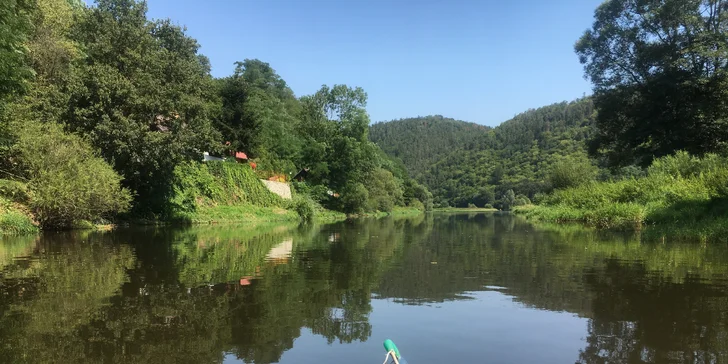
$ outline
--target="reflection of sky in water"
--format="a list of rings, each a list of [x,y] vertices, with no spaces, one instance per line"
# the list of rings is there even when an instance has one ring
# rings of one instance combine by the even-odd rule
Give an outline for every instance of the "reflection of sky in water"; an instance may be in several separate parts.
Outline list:
[[[283,354],[280,363],[340,363],[364,364],[381,363],[386,355],[381,343],[389,337],[395,341],[409,364],[436,363],[572,363],[578,360],[579,352],[586,345],[583,339],[587,334],[587,320],[571,314],[527,308],[503,293],[492,291],[467,293],[473,300],[460,300],[420,306],[404,305],[387,300],[372,300],[373,313],[369,314],[373,329],[370,339],[365,343],[338,344],[328,345],[326,339],[303,329],[293,348]],[[224,363],[243,363],[232,355],[227,355]]]

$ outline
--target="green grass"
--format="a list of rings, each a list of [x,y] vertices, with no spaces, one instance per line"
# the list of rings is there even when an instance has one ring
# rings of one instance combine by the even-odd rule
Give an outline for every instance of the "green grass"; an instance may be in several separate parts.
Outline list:
[[[493,212],[498,211],[498,209],[492,208],[462,208],[449,207],[445,208],[437,208],[432,211],[439,212]]]
[[[204,206],[200,207],[193,213],[183,215],[179,216],[180,220],[187,221],[194,224],[227,223],[239,223],[243,224],[256,222],[275,222],[298,221],[299,217],[296,212],[277,207],[262,207],[249,204],[242,204],[238,205]]]
[[[699,158],[690,156],[685,153],[679,153],[674,156],[660,158],[650,167],[646,177],[612,182],[592,182],[576,187],[558,190],[542,198],[538,206],[520,206],[513,211],[534,220],[556,222],[577,222],[600,228],[617,229],[638,229],[644,226],[655,225],[667,227],[675,233],[691,239],[698,237],[704,240],[726,240],[725,236],[728,231],[728,159],[712,155]]]
[[[21,210],[14,204],[5,198],[0,196],[0,235],[20,235],[34,233],[39,231],[38,227],[29,214]]]

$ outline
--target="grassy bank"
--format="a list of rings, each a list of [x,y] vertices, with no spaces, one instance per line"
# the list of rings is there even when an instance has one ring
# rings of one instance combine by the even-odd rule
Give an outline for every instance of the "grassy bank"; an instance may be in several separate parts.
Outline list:
[[[437,208],[432,211],[437,212],[451,212],[455,213],[466,212],[492,212],[499,211],[498,209],[494,208],[462,208],[449,207],[445,208]]]
[[[0,197],[0,235],[17,235],[33,233],[39,231],[37,224],[33,219],[27,208],[17,203],[15,203],[3,197]]]
[[[713,240],[728,234],[728,159],[714,155],[708,155],[702,158],[692,157],[685,153],[679,153],[674,156],[664,157],[655,161],[644,177],[608,182],[591,182],[575,187],[558,190],[540,199],[538,206],[525,206],[516,208],[515,212],[535,220],[558,222],[578,222],[599,228],[638,229],[645,225],[658,225],[668,227],[685,236],[699,236],[705,239]]]

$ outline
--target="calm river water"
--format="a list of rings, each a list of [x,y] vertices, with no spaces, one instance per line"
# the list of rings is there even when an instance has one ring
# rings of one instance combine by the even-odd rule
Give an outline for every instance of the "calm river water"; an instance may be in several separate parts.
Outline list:
[[[674,243],[654,232],[620,234],[597,232],[575,227],[533,225],[512,215],[438,213],[410,218],[354,221],[318,226],[209,227],[119,230],[112,232],[82,232],[4,239],[0,244],[0,363],[381,363],[385,354],[381,341],[393,338],[409,363],[728,363],[728,248],[720,245]]]

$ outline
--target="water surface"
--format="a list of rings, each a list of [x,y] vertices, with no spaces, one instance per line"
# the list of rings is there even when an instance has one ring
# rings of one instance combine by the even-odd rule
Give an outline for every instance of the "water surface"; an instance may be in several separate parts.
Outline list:
[[[535,226],[516,217],[487,214],[435,214],[403,219],[362,220],[322,226],[210,227],[120,230],[112,232],[78,232],[6,239],[0,243],[0,363],[382,363],[382,340],[392,338],[410,363],[728,363],[728,250],[725,246],[694,243],[672,244],[658,234],[623,234],[596,232],[577,227]]]

